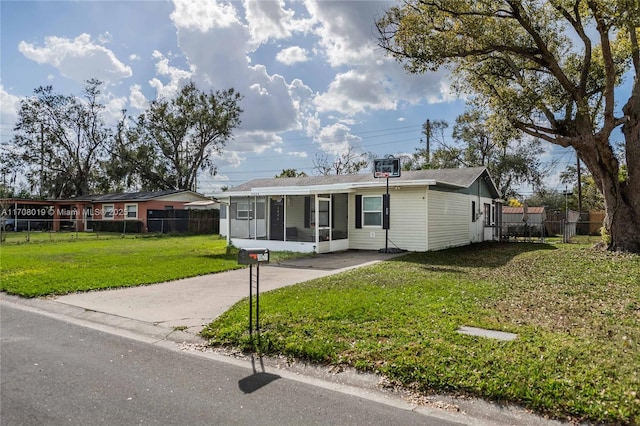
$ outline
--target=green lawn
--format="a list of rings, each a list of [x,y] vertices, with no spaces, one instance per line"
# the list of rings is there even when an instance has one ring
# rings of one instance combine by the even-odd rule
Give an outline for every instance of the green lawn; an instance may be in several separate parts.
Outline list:
[[[149,284],[237,268],[237,254],[235,250],[227,252],[225,240],[215,236],[163,237],[129,237],[99,236],[80,233],[80,239],[73,239],[73,233],[66,236],[70,239],[49,240],[46,233],[32,233],[31,241],[27,243],[13,244],[6,242],[0,245],[0,290],[26,297],[33,297],[53,294],[58,295],[72,292]]]
[[[411,254],[395,260],[267,293],[261,296],[261,331],[258,350],[265,354],[282,354],[322,363],[350,365],[362,370],[377,372],[400,384],[421,392],[448,392],[517,403],[542,413],[562,418],[628,424],[640,423],[640,256],[597,251],[588,245],[511,243],[507,244],[486,244],[422,254]],[[245,299],[202,331],[212,345],[227,345],[253,351],[255,342],[249,339],[246,322],[248,307]],[[462,325],[481,327],[517,333],[518,339],[507,342],[463,335],[455,332]]]

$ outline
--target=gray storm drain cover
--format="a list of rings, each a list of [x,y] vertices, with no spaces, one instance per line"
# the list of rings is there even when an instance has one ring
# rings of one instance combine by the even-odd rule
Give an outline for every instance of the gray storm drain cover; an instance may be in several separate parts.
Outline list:
[[[462,326],[457,330],[459,333],[473,336],[477,336],[495,339],[507,341],[513,340],[517,338],[517,334],[479,328],[474,327]]]

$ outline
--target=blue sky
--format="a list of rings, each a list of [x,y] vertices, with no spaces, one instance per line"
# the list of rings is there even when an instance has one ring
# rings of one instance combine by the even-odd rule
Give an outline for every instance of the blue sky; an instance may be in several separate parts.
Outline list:
[[[254,178],[272,177],[287,167],[312,174],[316,155],[327,155],[330,159],[351,147],[356,152],[372,152],[377,156],[414,152],[420,145],[422,126],[426,119],[447,121],[452,125],[464,108],[464,102],[451,93],[447,72],[408,76],[400,64],[387,57],[375,44],[373,23],[393,1],[244,1],[218,2],[211,0],[171,1],[1,1],[0,43],[1,142],[10,141],[20,99],[31,94],[39,86],[52,85],[58,93],[79,95],[86,79],[97,78],[106,82],[103,101],[108,107],[105,118],[114,125],[123,108],[135,116],[143,111],[149,101],[161,96],[171,96],[190,79],[202,90],[233,88],[244,96],[242,124],[220,158],[215,159],[218,169],[218,176],[201,175],[198,191],[209,194],[223,186],[233,186]],[[549,151],[542,160],[560,159],[560,167],[575,163],[574,153],[545,145]],[[557,187],[557,181],[551,178],[548,186]]]

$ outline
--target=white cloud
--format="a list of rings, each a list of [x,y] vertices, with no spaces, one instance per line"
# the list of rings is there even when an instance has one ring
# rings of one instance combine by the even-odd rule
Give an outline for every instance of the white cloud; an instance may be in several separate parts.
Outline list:
[[[170,17],[177,27],[188,30],[198,31],[202,33],[205,33],[214,28],[224,28],[232,26],[239,22],[235,9],[232,3],[226,4],[220,4],[216,1],[191,0],[174,0],[174,4],[175,8]]]
[[[358,136],[350,134],[350,128],[341,123],[335,123],[321,129],[314,139],[320,146],[321,150],[331,155],[339,155],[347,153],[351,147],[355,153],[362,153],[362,139]]]
[[[3,85],[0,82],[0,113],[1,121],[0,125],[2,129],[0,133],[2,136],[2,142],[7,142],[3,139],[10,137],[11,133],[18,116],[18,112],[20,105],[21,98],[10,93],[5,90]]]
[[[308,0],[304,3],[318,24],[314,31],[318,36],[321,50],[327,57],[327,62],[335,68],[348,68],[336,74],[327,91],[317,96],[314,102],[320,112],[335,112],[352,116],[358,114],[374,111],[395,110],[400,102],[417,103],[426,99],[431,103],[453,100],[447,74],[443,72],[414,75],[408,74],[402,66],[392,59],[385,56],[383,51],[376,46],[374,21],[383,15],[384,11],[393,2],[364,1],[342,2],[332,2]]]
[[[286,48],[277,53],[276,60],[286,65],[291,65],[302,62],[305,62],[309,60],[307,50],[298,46],[292,46],[287,48]]]
[[[244,97],[241,103],[243,110],[241,129],[245,131],[280,132],[300,128],[299,116],[300,100],[305,87],[300,81],[290,84],[279,74],[270,74],[265,66],[261,64],[251,65],[247,55],[252,47],[252,36],[249,27],[236,20],[224,26],[209,26],[205,32],[200,26],[195,30],[190,26],[185,26],[183,21],[173,18],[178,31],[178,43],[188,60],[193,72],[191,78],[203,89],[211,88],[218,90],[233,88]],[[181,7],[181,15],[191,16],[195,12],[187,12],[183,3]],[[255,8],[254,12],[268,10],[272,11],[274,6]],[[201,7],[192,3],[188,4],[195,8]],[[274,14],[282,18],[288,15]]]
[[[365,112],[368,110],[392,110],[396,108],[396,103],[391,94],[388,86],[383,77],[371,72],[367,74],[356,70],[352,70],[338,74],[333,82],[331,83],[327,92],[316,97],[314,102],[320,112],[337,111],[344,114],[352,115]]]
[[[287,38],[291,36],[289,25],[294,15],[293,10],[285,10],[283,1],[264,1],[244,0],[243,3],[245,9],[246,17],[250,30],[252,45],[250,48],[254,48],[272,39],[278,39]]]
[[[145,96],[142,92],[141,86],[136,84],[130,87],[129,100],[130,105],[137,110],[142,111],[146,109],[148,105],[148,101]]]
[[[105,101],[105,108],[103,116],[107,125],[111,126],[115,126],[122,117],[123,113],[123,110],[126,110],[128,100],[126,96],[120,97],[108,97]]]
[[[102,44],[107,44],[111,42],[113,38],[111,34],[108,31],[104,33],[99,35],[98,37],[98,41]]]
[[[139,55],[135,54],[130,54],[129,56],[129,60],[132,61],[140,61],[141,59]]]
[[[227,145],[227,149],[239,152],[251,152],[259,154],[264,153],[267,149],[271,149],[275,150],[278,149],[282,146],[283,138],[274,133],[259,131],[255,132],[246,132],[241,134]]]
[[[323,49],[331,66],[336,67],[347,65],[352,66],[368,62],[374,57],[379,55],[374,51],[375,45],[373,41],[373,27],[376,18],[382,16],[383,11],[386,6],[394,3],[375,1],[334,1],[306,0],[305,4],[309,12],[318,24],[314,30],[320,39],[319,43]]]
[[[177,68],[170,65],[168,58],[158,51],[153,51],[153,58],[157,60],[156,65],[156,73],[160,76],[164,76],[169,78],[169,82],[165,85],[159,78],[154,78],[149,81],[149,84],[156,89],[158,98],[170,98],[177,94],[181,87],[188,83],[194,72]]]
[[[132,69],[118,60],[113,51],[93,42],[89,34],[84,33],[73,39],[52,36],[46,37],[44,47],[38,47],[33,44],[23,41],[19,42],[19,51],[28,58],[40,64],[47,64],[56,68],[64,76],[78,82],[83,82],[91,78],[95,78],[110,83],[114,83],[132,75]]]

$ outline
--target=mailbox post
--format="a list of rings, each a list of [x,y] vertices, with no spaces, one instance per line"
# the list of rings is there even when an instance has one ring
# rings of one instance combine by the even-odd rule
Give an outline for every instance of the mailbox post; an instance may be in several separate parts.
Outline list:
[[[259,333],[259,266],[263,263],[269,263],[269,250],[265,248],[248,248],[246,249],[240,249],[238,253],[238,264],[245,265],[249,265],[249,333],[252,337],[253,327],[253,265],[256,265],[256,325],[255,329]]]

